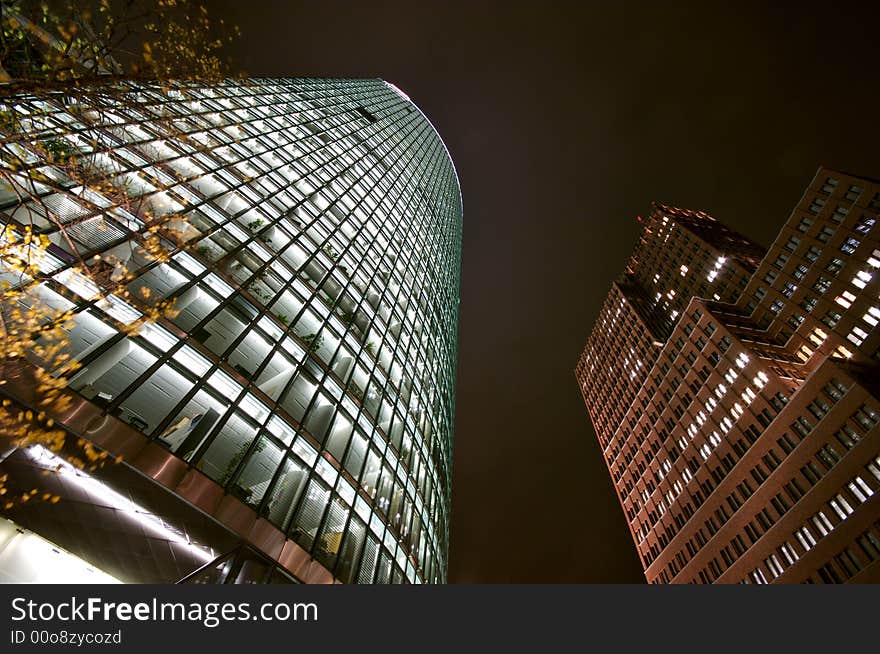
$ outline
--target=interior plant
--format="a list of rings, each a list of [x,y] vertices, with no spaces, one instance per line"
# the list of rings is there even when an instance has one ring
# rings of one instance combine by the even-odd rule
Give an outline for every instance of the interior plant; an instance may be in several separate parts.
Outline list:
[[[302,337],[303,341],[308,345],[308,351],[313,353],[320,349],[323,343],[323,335],[319,335],[315,333],[311,333]]]

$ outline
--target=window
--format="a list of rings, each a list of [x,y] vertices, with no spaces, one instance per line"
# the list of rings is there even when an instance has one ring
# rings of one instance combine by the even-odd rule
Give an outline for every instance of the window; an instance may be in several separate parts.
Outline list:
[[[818,569],[818,574],[824,583],[835,584],[839,584],[843,581],[830,564],[828,564]]]
[[[874,561],[880,559],[880,540],[869,531],[863,533],[856,541],[861,551],[865,553],[869,560]]]
[[[822,242],[827,243],[837,230],[833,227],[827,225],[821,228],[819,234],[815,237]]]
[[[863,404],[852,417],[865,431],[867,431],[874,427],[880,420],[880,415],[866,404]]]
[[[856,251],[859,246],[861,242],[859,240],[852,237],[848,237],[844,243],[840,246],[840,250],[848,254],[852,254]]]
[[[824,294],[830,287],[832,280],[824,277],[820,276],[817,280],[813,285],[812,288],[820,294]]]
[[[849,308],[852,304],[852,303],[857,297],[848,291],[844,291],[840,296],[835,297],[835,302],[845,308]]]
[[[829,327],[833,328],[837,325],[841,318],[841,314],[833,310],[829,310],[822,318],[821,321]]]
[[[857,346],[861,345],[867,337],[867,332],[860,327],[854,326],[846,338]]]
[[[829,409],[828,405],[820,398],[817,398],[808,404],[807,408],[819,421],[828,413]]]
[[[850,185],[845,197],[848,201],[855,201],[864,189],[862,187],[855,185]]]
[[[836,257],[831,259],[827,265],[826,264],[825,270],[831,274],[836,276],[841,269],[842,269],[844,265],[844,261],[841,259]]]
[[[838,180],[831,177],[828,177],[825,182],[821,189],[825,194],[831,194],[835,189],[838,185]]]
[[[848,213],[848,209],[842,206],[838,205],[830,217],[832,221],[838,223],[842,223],[845,219]]]
[[[777,410],[777,411],[781,411],[785,405],[788,401],[788,399],[783,393],[778,392],[771,398],[771,402]]]
[[[815,307],[818,300],[814,297],[806,295],[799,305],[809,313]]]
[[[791,500],[795,503],[805,494],[794,478],[791,481],[783,485],[783,487],[786,492]]]
[[[836,379],[832,378],[824,387],[823,389],[828,396],[834,401],[838,401],[847,392],[848,388],[842,383]]]
[[[875,218],[863,215],[855,227],[855,231],[860,233],[865,234],[869,233],[873,227],[876,221]]]
[[[835,432],[835,439],[847,450],[852,449],[861,438],[859,434],[848,426],[844,425],[841,429]]]
[[[816,246],[811,246],[808,251],[805,255],[805,258],[811,262],[815,262],[822,253],[822,249]]]
[[[799,416],[795,422],[791,424],[792,429],[797,433],[803,438],[807,436],[811,432],[813,428],[812,424],[803,416]]]

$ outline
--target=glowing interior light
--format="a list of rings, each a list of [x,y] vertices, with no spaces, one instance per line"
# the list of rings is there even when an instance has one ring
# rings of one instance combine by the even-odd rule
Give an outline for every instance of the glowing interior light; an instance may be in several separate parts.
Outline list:
[[[90,300],[96,297],[99,292],[98,288],[90,279],[73,269],[69,268],[55,275],[53,278],[84,299]]]
[[[110,575],[77,556],[68,552],[58,545],[38,535],[17,528],[14,523],[0,518],[0,526],[15,529],[17,533],[4,543],[4,547],[0,553],[0,570],[6,583],[97,584],[121,584],[120,580]]]
[[[804,362],[808,361],[813,354],[813,350],[806,346],[807,345],[802,345],[796,353],[797,356]]]
[[[827,337],[827,334],[823,330],[816,328],[811,333],[808,339],[816,345],[821,345]]]

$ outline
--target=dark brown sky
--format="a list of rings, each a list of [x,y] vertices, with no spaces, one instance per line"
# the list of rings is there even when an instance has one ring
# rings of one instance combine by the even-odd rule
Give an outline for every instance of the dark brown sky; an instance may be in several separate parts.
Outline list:
[[[450,567],[451,582],[643,582],[632,543],[573,377],[574,364],[611,282],[618,275],[637,235],[636,217],[654,200],[706,211],[762,243],[769,244],[820,164],[880,178],[880,103],[877,35],[880,13],[867,2],[718,3],[602,2],[565,3],[459,2],[320,2],[213,0],[212,12],[238,24],[243,34],[232,52],[235,66],[254,76],[379,76],[400,86],[431,118],[449,148],[460,175],[464,200],[464,242]]]

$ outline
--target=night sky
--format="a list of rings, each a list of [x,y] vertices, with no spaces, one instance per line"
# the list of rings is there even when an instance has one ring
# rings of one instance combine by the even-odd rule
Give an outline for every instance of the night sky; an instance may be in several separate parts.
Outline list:
[[[574,379],[573,369],[612,280],[620,273],[638,235],[636,215],[648,212],[651,200],[705,211],[768,246],[820,165],[880,178],[880,101],[877,40],[878,12],[866,3],[718,3],[600,2],[577,4],[453,2],[282,2],[215,0],[208,4],[212,14],[238,24],[242,35],[230,52],[234,68],[256,76],[381,77],[398,85],[429,116],[449,148],[460,177],[464,201],[464,237],[449,582],[644,582],[635,550]]]

